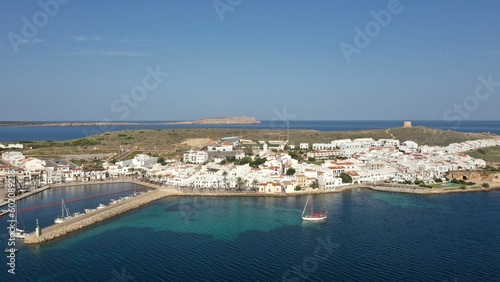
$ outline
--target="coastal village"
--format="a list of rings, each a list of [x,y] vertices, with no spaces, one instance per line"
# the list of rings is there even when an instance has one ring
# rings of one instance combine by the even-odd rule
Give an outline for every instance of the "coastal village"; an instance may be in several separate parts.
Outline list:
[[[221,137],[219,141],[200,150],[190,150],[183,153],[182,159],[168,160],[145,154],[137,154],[132,158],[119,161],[101,161],[101,166],[78,165],[68,160],[42,159],[27,157],[21,152],[22,144],[0,145],[4,149],[0,163],[0,187],[6,187],[9,171],[15,170],[17,179],[21,184],[35,189],[45,185],[71,183],[80,183],[120,179],[130,177],[168,187],[174,187],[180,190],[193,191],[255,192],[264,194],[291,193],[314,189],[332,191],[352,184],[379,185],[390,185],[401,184],[427,186],[450,181],[445,175],[452,171],[472,171],[486,167],[485,160],[471,158],[463,152],[485,147],[500,146],[500,138],[488,139],[449,144],[445,147],[420,145],[410,140],[383,139],[375,140],[371,138],[332,140],[326,143],[307,143],[293,144],[287,141],[260,141],[246,140],[239,137]]]
[[[129,182],[154,188],[147,193],[134,191],[134,195],[112,200],[108,206],[101,204],[95,209],[86,209],[84,213],[64,214],[64,201],[61,201],[62,211],[54,225],[41,229],[37,225],[36,232],[27,233],[15,225],[10,238],[23,238],[25,244],[41,244],[165,197],[180,195],[201,195],[205,194],[225,196],[238,195],[278,196],[318,192],[333,192],[353,187],[367,187],[383,191],[421,193],[440,193],[442,189],[431,189],[437,187],[455,186],[465,189],[465,185],[470,185],[474,188],[489,188],[490,183],[499,186],[499,174],[491,174],[487,182],[480,183],[470,182],[465,173],[485,169],[488,165],[484,160],[471,157],[465,152],[481,148],[500,146],[500,138],[482,139],[450,144],[444,147],[421,145],[409,140],[363,138],[330,140],[324,143],[294,143],[287,140],[251,140],[233,136],[220,138],[215,142],[198,150],[193,149],[183,152],[179,158],[169,159],[137,152],[126,151],[115,154],[106,159],[99,159],[96,154],[82,155],[83,161],[74,155],[70,158],[37,158],[24,155],[24,144],[0,144],[2,151],[0,162],[0,191],[5,192],[3,205],[7,205],[10,195],[20,195],[19,199],[52,187],[109,182]],[[326,212],[304,215],[305,207],[302,216],[303,220],[326,220]],[[11,192],[14,178],[16,190]],[[8,214],[9,210],[2,210],[1,215]],[[5,252],[17,252],[14,247]]]

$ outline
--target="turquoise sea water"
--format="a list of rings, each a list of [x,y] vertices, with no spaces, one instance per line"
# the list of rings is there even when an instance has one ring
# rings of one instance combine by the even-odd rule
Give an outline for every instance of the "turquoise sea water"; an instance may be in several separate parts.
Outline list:
[[[379,192],[362,189],[353,189],[340,193],[314,196],[314,205],[319,209],[328,209],[328,221],[320,223],[303,222],[300,217],[306,197],[169,197],[42,246],[21,246],[16,258],[16,276],[7,273],[6,258],[1,261],[0,281],[498,281],[500,270],[500,190],[492,192],[425,196]],[[128,190],[130,183],[87,188],[84,194],[101,193],[101,189]],[[1,244],[5,245],[6,231],[3,217],[0,228]],[[67,193],[79,198],[82,191],[75,187],[66,188]],[[62,195],[53,196],[48,192],[41,198],[49,202]],[[25,221],[41,215],[41,211],[33,215],[24,214]]]

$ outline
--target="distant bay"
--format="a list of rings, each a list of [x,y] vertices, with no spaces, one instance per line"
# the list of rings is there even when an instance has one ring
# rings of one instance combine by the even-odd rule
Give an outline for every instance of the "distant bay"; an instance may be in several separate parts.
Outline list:
[[[240,129],[281,130],[286,130],[286,122],[279,120],[267,120],[257,124],[165,124],[162,122],[136,122],[132,125],[81,126],[4,126],[0,127],[0,142],[17,142],[21,140],[31,141],[40,140],[52,140],[56,141],[82,138],[94,134],[112,131],[131,130],[146,130],[165,129],[188,128],[217,128]],[[375,121],[371,120],[367,121],[337,121],[289,120],[289,129],[306,129],[324,131],[342,131],[363,130],[382,129],[400,127],[403,121]],[[463,121],[457,128],[453,122],[439,121],[412,121],[413,126],[422,126],[435,129],[448,130],[453,130],[463,132],[488,132],[496,134],[500,134],[500,121]]]

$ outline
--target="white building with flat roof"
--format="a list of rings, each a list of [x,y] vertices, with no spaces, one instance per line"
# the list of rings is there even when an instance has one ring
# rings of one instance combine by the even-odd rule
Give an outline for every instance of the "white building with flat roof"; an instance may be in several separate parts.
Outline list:
[[[183,162],[187,163],[202,164],[208,161],[208,153],[205,151],[195,151],[192,150],[185,152],[183,156]]]

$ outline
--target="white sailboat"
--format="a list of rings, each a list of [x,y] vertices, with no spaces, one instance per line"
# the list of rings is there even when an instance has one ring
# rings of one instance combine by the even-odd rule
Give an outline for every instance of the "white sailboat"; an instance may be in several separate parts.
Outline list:
[[[311,198],[310,211],[307,215],[306,212],[306,210],[310,199],[311,197],[311,192],[308,196],[307,200],[302,213],[302,219],[305,221],[318,221],[325,220],[327,217],[327,211],[317,213],[313,211],[313,207],[312,200]]]
[[[18,215],[20,211],[18,207],[18,201],[16,201],[15,206],[16,204],[15,221],[15,229],[12,231],[14,238],[23,239],[29,236],[31,234],[26,233],[25,230],[19,229],[19,224]],[[22,220],[22,216],[21,214],[21,218]]]
[[[62,198],[61,211],[61,216],[56,218],[54,221],[56,223],[61,223],[74,217],[70,215],[69,211],[66,206],[63,199]]]

